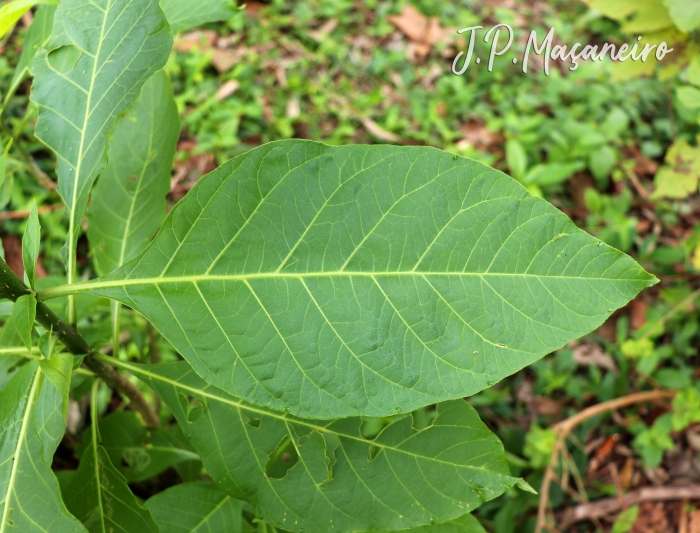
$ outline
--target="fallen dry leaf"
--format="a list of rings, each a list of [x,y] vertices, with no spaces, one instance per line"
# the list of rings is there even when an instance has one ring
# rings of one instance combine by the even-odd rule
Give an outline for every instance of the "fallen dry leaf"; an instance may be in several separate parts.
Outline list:
[[[367,131],[372,135],[382,140],[393,143],[398,143],[402,140],[399,136],[382,128],[372,120],[367,117],[359,117],[359,119]]]
[[[222,84],[219,88],[217,92],[216,98],[219,102],[229,97],[239,88],[240,84],[237,80],[229,80]]]
[[[664,503],[646,501],[640,504],[638,515],[629,533],[664,533],[667,531],[671,531],[669,522],[664,509]]]
[[[649,307],[647,303],[640,299],[636,299],[631,302],[630,321],[632,328],[636,330],[644,326],[646,322],[646,312]]]
[[[22,259],[22,249],[21,242],[15,235],[6,235],[2,237],[2,244],[4,251],[6,263],[13,271],[16,275],[22,279],[24,276],[24,269]]]
[[[216,48],[212,55],[211,62],[218,73],[224,73],[229,71],[240,59],[240,54],[230,49],[222,49]]]
[[[183,52],[187,52],[196,46],[201,49],[205,50],[213,47],[217,39],[217,33],[209,30],[196,30],[177,37],[173,46],[174,50]]]
[[[449,30],[442,28],[437,18],[435,17],[428,18],[410,4],[406,4],[400,15],[389,16],[388,21],[393,25],[412,42],[407,51],[409,59],[415,58],[420,59],[424,58],[431,51],[433,44],[438,42],[447,40],[449,34]]]
[[[324,22],[322,25],[315,29],[308,32],[309,36],[318,42],[320,42],[334,30],[338,25],[338,18],[331,18]]]
[[[286,109],[286,116],[291,119],[295,119],[299,117],[301,113],[300,104],[298,98],[291,98],[288,102]]]
[[[589,462],[588,468],[588,472],[594,472],[600,468],[612,453],[619,438],[620,435],[614,434],[609,436],[608,436],[598,448]]]
[[[690,512],[688,516],[688,524],[687,533],[700,533],[700,510],[695,510]]]
[[[546,397],[542,396],[536,396],[532,399],[538,414],[542,416],[556,416],[562,411],[563,407],[561,403]]]
[[[574,362],[581,366],[585,366],[591,364],[607,370],[617,375],[618,371],[613,358],[608,354],[604,352],[600,346],[594,343],[586,343],[577,344],[572,350]]]

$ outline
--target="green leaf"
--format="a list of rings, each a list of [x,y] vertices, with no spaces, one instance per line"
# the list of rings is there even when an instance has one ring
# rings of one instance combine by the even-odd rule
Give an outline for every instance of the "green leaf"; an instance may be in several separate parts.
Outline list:
[[[23,236],[22,243],[22,256],[25,273],[30,286],[33,290],[35,280],[36,264],[38,260],[40,245],[40,226],[37,209],[36,202],[32,202],[30,213]]]
[[[632,528],[639,512],[639,505],[633,505],[620,513],[614,523],[612,528],[611,533],[628,533]]]
[[[75,246],[92,183],[105,165],[108,136],[116,117],[133,103],[145,82],[166,63],[172,44],[172,35],[157,0],[62,0],[55,13],[53,33],[47,49],[39,50],[30,68],[35,77],[31,98],[40,106],[35,135],[58,155],[58,188],[69,214],[69,229],[64,257],[70,283],[75,279]]]
[[[33,294],[28,294],[19,297],[16,301],[12,308],[13,323],[20,338],[28,350],[31,350],[33,344],[32,339],[32,334],[36,313],[37,300]]]
[[[666,165],[660,169],[654,178],[656,189],[651,196],[652,199],[665,198],[685,198],[698,190],[698,183],[700,179],[700,148],[690,146],[686,141],[676,141],[669,149],[665,157]]]
[[[116,121],[109,145],[108,163],[94,188],[89,213],[88,237],[98,273],[105,274],[111,272],[140,253],[156,233],[166,215],[166,198],[171,182],[171,170],[180,129],[180,120],[169,79],[164,72],[160,71],[147,81],[134,105]]]
[[[586,234],[546,201],[530,196],[516,181],[480,163],[430,148],[382,146],[331,147],[308,141],[291,140],[271,143],[239,156],[207,176],[170,212],[159,234],[142,255],[98,281],[42,290],[41,299],[87,290],[120,301],[141,312],[207,381],[252,403],[310,418],[337,418],[354,415],[386,415],[476,393],[599,326],[614,311],[656,280],[627,256]]]
[[[19,369],[19,363],[24,359],[17,353],[21,353],[17,349],[22,342],[15,328],[11,317],[8,317],[3,325],[0,329],[0,392],[2,392],[6,386]],[[21,347],[22,351],[27,348]]]
[[[674,24],[685,33],[689,33],[694,30],[700,27],[700,3],[686,0],[664,0],[664,6],[668,9],[668,13]]]
[[[112,462],[129,483],[149,479],[159,474],[169,467],[182,462],[199,460],[199,456],[194,452],[176,445],[174,441],[164,429],[158,428],[149,433],[138,415],[134,412],[124,412],[111,414],[99,420],[99,429],[102,445],[109,456]],[[85,444],[89,446],[90,442],[89,438]]]
[[[0,150],[2,151],[0,154],[0,209],[4,208],[9,203],[13,180],[12,176],[6,173],[6,165],[7,155],[12,144],[12,138],[3,148],[0,142]]]
[[[527,156],[524,148],[521,143],[516,140],[508,140],[505,147],[506,153],[506,161],[511,174],[516,179],[521,180],[524,178],[527,167]]]
[[[444,523],[418,527],[403,531],[402,533],[486,533],[486,531],[481,525],[477,519],[470,514],[466,514],[458,518]]]
[[[161,5],[164,12],[172,29],[173,33],[179,33],[192,28],[206,23],[227,20],[236,14],[237,10],[233,6],[232,0],[199,0],[195,7],[190,0],[161,0]]]
[[[535,165],[529,170],[523,181],[524,184],[535,184],[541,186],[549,186],[558,184],[565,181],[575,173],[583,169],[586,166],[580,162],[576,161],[571,163],[548,163]]]
[[[673,399],[672,428],[675,431],[680,431],[684,429],[692,423],[700,421],[700,395],[695,388],[690,387],[679,392]]]
[[[76,533],[85,531],[82,525],[68,513],[61,499],[58,483],[47,461],[41,439],[35,427],[44,425],[40,417],[42,410],[35,410],[42,383],[42,375],[36,362],[29,362],[14,377],[0,395],[0,463],[0,533],[36,533],[49,531],[53,533]]]
[[[0,37],[3,37],[27,11],[37,4],[43,2],[36,0],[14,0],[4,4],[0,8]]]
[[[197,533],[206,531],[208,533],[241,533],[242,527],[241,502],[232,498],[213,484],[200,482],[180,484],[172,487],[152,497],[146,502],[145,507],[149,510],[160,529],[160,533]]]
[[[126,480],[113,465],[105,449],[100,444],[97,425],[92,424],[91,429],[90,443],[82,457],[78,469],[71,478],[63,495],[67,507],[87,528],[90,533],[111,533],[116,531],[146,533],[158,533],[158,528],[149,511],[143,508],[128,486]],[[97,399],[96,388],[94,384],[91,406],[92,420],[97,420]]]
[[[362,418],[352,418],[330,421],[305,420],[250,405],[203,382],[185,362],[145,366],[108,359],[149,383],[171,410],[202,459],[206,469],[219,486],[232,496],[253,503],[257,517],[286,530],[312,532],[402,529],[454,519],[496,497],[517,483],[518,479],[509,476],[502,443],[483,424],[474,410],[463,399],[438,404],[438,414],[432,425],[420,431],[413,428],[411,415],[400,415],[372,441],[361,436]],[[290,452],[297,460],[281,477],[266,474],[266,465],[282,443],[288,444]],[[196,405],[189,402],[188,397],[197,399]]]
[[[45,375],[53,386],[57,389],[61,399],[61,413],[63,422],[65,423],[69,402],[70,385],[73,366],[73,355],[65,353],[53,353],[50,359],[44,359],[40,361],[40,365]]]
[[[22,81],[29,72],[29,66],[39,49],[45,47],[48,43],[52,32],[54,15],[57,5],[41,5],[35,12],[33,21],[25,36],[24,42],[22,44],[22,51],[9,87],[5,96],[5,103],[14,94]]]
[[[690,86],[681,86],[676,88],[676,92],[679,100],[682,105],[692,110],[700,108],[700,89]]]

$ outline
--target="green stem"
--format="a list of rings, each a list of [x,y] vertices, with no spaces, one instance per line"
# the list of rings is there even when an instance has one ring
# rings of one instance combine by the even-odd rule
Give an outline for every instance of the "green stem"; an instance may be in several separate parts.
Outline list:
[[[158,417],[153,411],[137,387],[112,366],[96,358],[96,353],[71,325],[62,320],[42,302],[38,302],[36,310],[36,321],[48,331],[52,329],[64,345],[68,351],[76,355],[86,355],[83,363],[109,386],[122,394],[129,399],[134,410],[140,413],[148,427],[157,427],[159,423]],[[19,297],[33,292],[17,277],[4,260],[0,260],[0,298],[8,298],[14,301]]]
[[[113,300],[111,302],[112,333],[112,352],[117,358],[119,354],[120,344],[120,321],[122,305],[120,302]]]

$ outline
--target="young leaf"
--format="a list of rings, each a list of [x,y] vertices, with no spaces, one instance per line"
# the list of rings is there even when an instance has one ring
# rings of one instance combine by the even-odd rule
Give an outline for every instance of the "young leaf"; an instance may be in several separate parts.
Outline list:
[[[97,425],[93,423],[91,427],[90,443],[82,457],[78,469],[72,477],[63,495],[67,507],[87,528],[90,533],[110,533],[117,531],[147,533],[158,533],[158,529],[149,511],[143,508],[131,491],[125,479],[114,467],[107,453],[100,444]],[[92,420],[97,420],[95,385],[93,386],[92,411]]]
[[[37,300],[33,294],[29,294],[21,296],[17,299],[12,308],[12,316],[14,325],[20,338],[29,351],[32,347],[32,334],[36,313]]]
[[[171,410],[201,457],[207,471],[217,483],[233,497],[251,502],[263,520],[286,530],[313,532],[401,529],[454,519],[503,493],[519,480],[509,476],[502,444],[483,424],[474,410],[463,399],[438,404],[438,414],[432,426],[420,431],[413,429],[411,415],[399,416],[372,441],[360,436],[361,418],[351,418],[325,422],[306,420],[252,406],[207,384],[184,362],[146,366],[113,361],[147,382],[161,397]],[[289,442],[299,460],[281,477],[271,477],[266,472],[266,463],[282,441]],[[186,400],[188,396],[196,398],[200,404],[194,407]]]
[[[4,36],[28,10],[38,3],[43,3],[37,0],[13,0],[6,3],[0,7],[0,37]]]
[[[160,529],[160,533],[197,533],[206,531],[208,533],[240,533],[242,529],[241,502],[230,497],[216,486],[210,483],[187,483],[176,485],[152,497],[145,503],[145,507],[149,510]]]
[[[116,121],[109,146],[108,165],[102,173],[93,191],[91,204],[88,210],[88,235],[96,267],[100,274],[107,274],[137,255],[143,250],[159,228],[166,214],[166,195],[170,188],[172,165],[180,129],[180,120],[169,79],[163,71],[159,71],[147,81],[134,105]]]
[[[85,532],[84,527],[68,513],[60,495],[58,483],[49,466],[42,443],[35,427],[44,427],[40,417],[43,411],[34,411],[42,384],[42,375],[36,362],[29,362],[17,373],[0,395],[0,463],[0,533],[26,533],[30,532],[73,533]]]
[[[47,5],[42,5],[36,10],[32,24],[26,34],[25,39],[22,45],[22,52],[9,87],[5,96],[5,104],[15,92],[29,71],[29,66],[39,49],[43,48],[47,45],[52,32],[54,15],[56,10],[56,5],[49,4]]]
[[[38,260],[40,245],[40,226],[37,209],[36,202],[32,202],[30,213],[23,236],[22,243],[22,257],[25,274],[31,288],[33,289],[35,280],[36,264]]]
[[[310,418],[338,418],[353,415],[382,416],[476,393],[599,326],[616,309],[657,280],[627,256],[586,234],[547,201],[529,195],[518,182],[480,163],[430,148],[383,146],[332,147],[308,141],[291,140],[271,143],[235,158],[206,177],[170,212],[161,230],[143,254],[102,279],[70,287],[51,288],[39,294],[42,299],[83,290],[118,300],[141,312],[207,381],[250,402]]]
[[[3,325],[0,329],[0,393],[5,387],[20,368],[19,363],[24,359],[18,354],[27,349],[21,346],[22,342],[15,328],[11,317],[8,317]]]
[[[65,353],[56,353],[52,355],[50,359],[44,359],[40,361],[41,368],[49,382],[57,389],[61,401],[59,402],[61,415],[64,424],[67,413],[69,401],[70,385],[73,367],[73,355]]]
[[[75,245],[92,183],[104,166],[108,136],[116,117],[133,103],[143,85],[167,60],[172,43],[171,33],[157,0],[62,0],[55,13],[53,33],[47,49],[39,50],[30,68],[35,77],[31,98],[40,106],[35,135],[58,155],[58,190],[66,204],[69,215],[69,231],[64,255],[69,284],[75,281]]]
[[[234,8],[234,3],[230,0],[199,0],[194,9],[191,0],[161,0],[161,5],[174,34],[179,33],[200,25],[211,22],[226,20],[232,17],[237,12]]]
[[[182,462],[199,460],[199,456],[195,452],[175,445],[165,429],[157,428],[150,434],[138,415],[134,412],[123,411],[111,414],[99,420],[99,431],[101,438],[101,444],[109,456],[111,461],[129,483],[149,479],[157,475],[169,467]],[[88,437],[85,442],[87,446],[91,442]]]

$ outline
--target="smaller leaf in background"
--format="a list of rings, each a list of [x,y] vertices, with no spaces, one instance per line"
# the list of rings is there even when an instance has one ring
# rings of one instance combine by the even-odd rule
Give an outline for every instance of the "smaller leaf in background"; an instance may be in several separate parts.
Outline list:
[[[551,186],[565,181],[575,173],[586,167],[582,162],[575,161],[570,163],[547,163],[535,165],[528,171],[523,180],[525,185],[534,184],[540,186]]]
[[[145,507],[149,510],[160,529],[160,533],[193,533],[203,531],[210,533],[241,533],[242,526],[241,502],[232,498],[212,483],[187,483],[176,485],[152,497],[145,503]]]
[[[136,412],[123,411],[111,414],[99,420],[99,431],[102,445],[109,456],[111,461],[129,483],[149,479],[159,474],[171,466],[188,461],[199,461],[199,456],[188,447],[179,446],[164,428],[158,428],[150,433]],[[82,455],[85,449],[91,445],[91,437],[87,436],[83,450],[79,449],[78,453]]]
[[[0,7],[0,37],[4,36],[16,23],[25,13],[35,5],[43,2],[36,0],[15,0],[7,3]]]
[[[49,359],[44,359],[40,361],[40,365],[43,372],[46,377],[56,388],[60,394],[62,401],[62,406],[61,410],[63,419],[65,422],[69,403],[69,398],[71,378],[73,367],[73,357],[70,353],[65,352],[53,354]]]
[[[166,215],[166,196],[171,186],[171,170],[180,131],[180,120],[171,85],[167,75],[161,70],[155,74],[145,83],[139,96],[132,107],[116,121],[109,143],[108,154],[108,163],[92,192],[92,200],[88,210],[88,235],[97,271],[103,275],[111,272],[140,253],[146,246],[157,231]]]
[[[526,437],[525,445],[523,453],[526,457],[530,459],[531,465],[535,468],[542,468],[547,466],[550,462],[553,450],[556,440],[556,435],[552,429],[546,428],[542,428],[536,424],[533,424]]]
[[[700,86],[700,57],[696,57],[688,66],[686,70],[686,75],[690,83],[696,86]]]
[[[22,240],[22,258],[26,279],[30,287],[34,290],[34,285],[36,269],[36,265],[38,260],[40,245],[40,226],[37,209],[36,202],[32,202],[30,213],[25,229]]]
[[[634,525],[639,511],[639,505],[633,505],[620,513],[614,522],[611,533],[628,533]]]
[[[68,483],[63,495],[67,507],[87,528],[90,533],[111,533],[115,531],[146,533],[158,533],[159,529],[148,510],[143,508],[128,486],[126,480],[113,465],[106,450],[100,444],[99,432],[96,423],[90,426],[90,442],[81,459],[79,466]],[[92,388],[91,409],[91,420],[98,420],[98,387],[96,382]]]
[[[615,166],[618,158],[615,150],[609,146],[606,145],[594,150],[589,157],[589,167],[595,178],[599,183],[604,181],[610,174],[610,173]]]
[[[690,146],[686,141],[677,141],[670,148],[665,157],[667,165],[661,168],[655,177],[656,191],[651,195],[651,199],[668,198],[684,198],[697,191],[700,177],[700,148]]]
[[[22,81],[29,72],[29,66],[38,50],[47,44],[51,35],[56,5],[52,4],[47,4],[39,6],[34,15],[34,19],[25,37],[22,47],[22,51],[11,82],[5,96],[5,103],[14,94]]]
[[[690,86],[680,86],[676,88],[676,92],[678,99],[683,106],[688,108],[692,110],[700,108],[700,89]]]
[[[11,191],[13,183],[13,176],[6,173],[6,167],[7,155],[14,139],[10,138],[3,150],[1,141],[0,144],[0,209],[4,208],[9,203]]]
[[[161,0],[161,7],[164,12],[172,30],[173,34],[179,33],[203,24],[212,22],[228,20],[240,10],[235,8],[233,0],[199,0],[195,7],[190,0]]]
[[[670,27],[674,24],[666,8],[659,2],[636,2],[635,9],[631,19],[621,25],[620,31],[624,33],[644,33],[662,30]]]
[[[680,431],[692,423],[700,421],[700,395],[695,388],[690,387],[677,394],[673,400],[672,427],[674,431]]]
[[[511,176],[522,182],[527,168],[527,155],[523,146],[519,141],[512,139],[507,141],[505,146],[506,160]]]
[[[672,428],[672,418],[669,412],[656,419],[651,427],[641,430],[635,437],[632,443],[634,449],[640,456],[644,465],[649,468],[656,468],[662,461],[664,452],[675,448],[674,442],[670,435]]]
[[[53,533],[85,533],[85,528],[69,514],[61,498],[58,483],[50,468],[40,436],[35,428],[45,426],[41,416],[48,411],[38,408],[37,401],[43,388],[41,373],[35,360],[22,367],[7,385],[0,395],[0,463],[0,530],[4,533],[22,533],[42,531]]]
[[[12,309],[13,322],[19,336],[22,341],[29,351],[32,347],[32,334],[36,313],[37,300],[33,294],[30,294],[21,296],[17,299]]]
[[[695,1],[683,0],[664,0],[664,5],[668,10],[669,15],[675,25],[684,32],[688,33],[700,27],[700,3]]]

